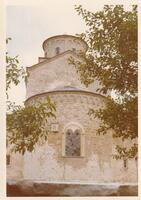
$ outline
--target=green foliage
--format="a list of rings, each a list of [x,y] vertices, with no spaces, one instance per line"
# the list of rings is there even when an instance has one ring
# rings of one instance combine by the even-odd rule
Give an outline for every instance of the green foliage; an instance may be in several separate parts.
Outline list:
[[[136,143],[134,143],[132,147],[128,149],[124,147],[120,147],[118,144],[116,147],[116,151],[117,149],[118,154],[114,155],[114,158],[117,159],[121,159],[125,160],[134,158],[137,159],[137,155],[138,147]]]
[[[88,45],[88,50],[87,54],[81,54],[84,60],[83,65],[77,65],[79,71],[83,79],[82,81],[87,84],[90,84],[95,78],[98,79],[103,86],[102,90],[105,94],[108,89],[114,89],[123,94],[127,91],[133,93],[137,92],[137,15],[135,7],[132,12],[125,12],[122,6],[105,6],[102,12],[92,13],[88,11],[84,10],[79,5],[76,9],[86,22],[88,29],[85,34],[81,34],[80,37],[86,41]]]
[[[17,85],[20,83],[21,78],[24,78],[25,80],[27,79],[27,75],[23,67],[20,67],[19,63],[18,56],[13,57],[9,56],[8,52],[6,52],[6,89],[7,99],[8,97],[8,91],[11,87],[12,84]],[[7,38],[6,41],[7,44],[10,39],[11,41],[11,38]]]
[[[55,113],[54,115],[55,109],[54,105],[48,97],[45,102],[39,102],[41,101],[36,102],[36,105],[27,105],[26,107],[16,106],[15,105],[10,107],[13,111],[7,115],[7,127],[8,135],[7,133],[8,142],[13,145],[12,146],[12,151],[17,152],[24,154],[27,151],[32,152],[34,149],[36,144],[40,139],[45,140],[47,140],[47,136],[49,131],[47,126],[50,119],[55,118]]]
[[[98,135],[99,133],[106,134],[108,129],[113,129],[114,131],[113,137],[119,137],[123,139],[135,139],[137,136],[137,91],[138,93],[137,84],[137,55],[138,51],[137,44],[137,6],[132,6],[132,11],[125,11],[122,5],[111,6],[105,5],[103,10],[95,13],[90,12],[80,6],[76,6],[75,8],[78,14],[82,16],[87,26],[86,32],[79,35],[78,36],[86,42],[88,46],[88,50],[86,53],[82,52],[78,55],[83,61],[78,60],[70,59],[70,63],[74,65],[80,75],[81,81],[87,86],[92,83],[96,80],[98,80],[100,84],[98,91],[105,94],[109,91],[114,91],[116,95],[114,99],[108,96],[105,109],[96,110],[93,107],[90,111],[90,114],[101,119],[103,123],[97,131]],[[124,151],[119,151],[119,148],[116,149],[119,154],[123,152],[131,158],[132,156],[130,155],[132,151],[129,150],[128,153]],[[135,157],[135,151],[137,154],[137,147],[133,154]],[[136,148],[131,147],[132,150]]]
[[[98,134],[106,134],[107,132],[107,130],[112,129],[114,130],[113,137],[121,137],[123,141],[124,140],[130,138],[130,139],[134,139],[136,138],[138,134],[137,123],[137,117],[138,113],[137,108],[137,97],[132,98],[126,97],[122,102],[122,103],[117,102],[109,97],[105,103],[106,104],[106,108],[97,110],[91,109],[89,113],[90,115],[94,115],[94,117],[98,117],[103,123],[101,124],[99,129],[97,130]]]
[[[41,101],[36,102],[32,105],[27,104],[25,107],[19,106],[18,106],[10,101],[8,95],[8,90],[11,89],[11,85],[18,85],[23,78],[26,82],[28,77],[24,69],[20,66],[18,58],[18,56],[13,57],[9,56],[8,52],[6,52],[6,81],[7,103],[7,141],[9,145],[10,143],[10,149],[15,152],[18,152],[23,154],[27,151],[32,152],[34,149],[38,141],[42,140],[43,141],[47,140],[49,120],[54,119],[55,117],[55,107],[53,103],[51,101],[49,97],[47,98],[45,102],[39,102]],[[6,38],[6,42],[7,44],[10,39],[11,41],[11,38]]]

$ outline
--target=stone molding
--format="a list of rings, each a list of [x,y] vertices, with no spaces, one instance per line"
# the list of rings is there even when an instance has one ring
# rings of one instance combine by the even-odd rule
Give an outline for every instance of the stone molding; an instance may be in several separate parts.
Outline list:
[[[95,93],[87,91],[80,90],[74,91],[76,90],[69,91],[65,90],[67,91],[63,90],[64,91],[59,90],[58,91],[54,91],[46,92],[38,94],[32,96],[27,99],[26,98],[25,104],[26,106],[26,102],[27,103],[31,100],[35,100],[36,98],[48,96],[58,95],[58,99],[62,93],[62,95],[68,94],[72,95],[73,94],[78,95],[76,96],[81,98],[83,95],[85,99],[86,96],[86,98],[92,96],[90,97],[95,97],[103,99],[105,102],[106,98],[106,97],[100,94]],[[86,100],[90,101],[93,99],[89,98]]]

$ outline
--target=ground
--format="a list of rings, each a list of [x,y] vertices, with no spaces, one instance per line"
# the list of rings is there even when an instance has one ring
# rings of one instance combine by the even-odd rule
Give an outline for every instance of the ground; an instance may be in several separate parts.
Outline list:
[[[138,194],[138,187],[135,185],[98,185],[72,184],[64,184],[42,183],[24,182],[23,181],[18,183],[7,184],[7,195],[8,197],[13,196],[59,196],[137,196]]]

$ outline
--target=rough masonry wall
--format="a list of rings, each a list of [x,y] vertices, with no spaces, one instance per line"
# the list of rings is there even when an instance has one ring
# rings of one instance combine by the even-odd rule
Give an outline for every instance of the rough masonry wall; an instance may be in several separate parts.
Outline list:
[[[8,152],[8,155],[10,155],[10,162],[8,166],[7,164],[7,179],[8,181],[13,180],[11,181],[15,180],[17,181],[18,180],[24,179],[23,178],[23,157],[22,155],[18,153],[14,153]]]
[[[29,76],[26,90],[27,92],[26,98],[28,98],[34,95],[54,90],[61,88],[59,87],[70,86],[75,87],[80,89],[89,91],[96,92],[96,90],[98,86],[98,82],[96,81],[87,88],[86,88],[84,84],[81,83],[79,75],[76,71],[75,67],[69,64],[68,63],[68,59],[74,54],[69,53],[52,60],[51,61],[51,62],[44,63],[40,63],[39,65],[28,68]]]
[[[129,159],[127,169],[125,169],[122,160],[118,161],[113,159],[112,155],[115,153],[115,147],[117,143],[122,145],[122,142],[112,138],[111,132],[103,136],[97,136],[96,131],[100,124],[100,120],[96,119],[91,120],[88,114],[89,108],[94,107],[97,109],[105,104],[103,102],[104,98],[99,95],[95,95],[78,92],[58,92],[50,94],[51,99],[56,103],[57,114],[56,112],[57,119],[56,121],[59,125],[59,132],[55,133],[50,133],[48,137],[48,142],[41,144],[36,148],[34,153],[25,155],[24,166],[24,178],[28,179],[51,182],[66,182],[109,183],[137,183],[137,162]],[[65,126],[70,122],[74,122],[80,124],[84,129],[84,136],[85,140],[84,149],[84,156],[80,157],[66,157],[62,155],[62,150],[64,130]],[[44,101],[45,95],[29,100],[29,103],[36,103],[37,98]]]
[[[48,58],[54,57],[56,55],[56,51],[55,51],[58,46],[60,50],[60,53],[62,53],[69,50],[73,50],[75,47],[76,51],[86,51],[86,44],[78,39],[73,37],[68,37],[68,36],[66,37],[62,37],[56,38],[56,37],[46,41],[44,44],[44,48],[45,54]]]

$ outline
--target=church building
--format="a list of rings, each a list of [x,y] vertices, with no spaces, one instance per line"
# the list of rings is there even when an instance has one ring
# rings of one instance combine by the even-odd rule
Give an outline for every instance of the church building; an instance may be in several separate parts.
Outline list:
[[[123,145],[123,141],[118,138],[112,138],[112,129],[105,135],[97,135],[96,131],[101,123],[99,119],[91,117],[88,113],[91,108],[96,109],[103,108],[106,98],[107,97],[97,92],[97,88],[99,88],[99,83],[96,81],[87,87],[80,81],[79,73],[77,71],[75,67],[68,62],[69,58],[80,59],[76,54],[80,51],[86,52],[88,47],[86,43],[78,37],[71,35],[58,35],[49,38],[44,41],[42,46],[44,51],[44,56],[39,58],[38,63],[32,66],[26,68],[29,75],[28,81],[26,87],[26,97],[25,106],[34,103],[35,105],[38,100],[44,101],[46,97],[50,97],[51,101],[56,105],[56,118],[50,124],[50,132],[48,135],[48,140],[38,143],[35,149],[32,153],[26,152],[24,156],[7,151],[7,178],[9,181],[13,180],[18,181],[22,180],[26,181],[54,183],[105,184],[137,184],[137,161],[133,159],[127,161],[114,159],[113,156],[116,152],[115,148],[117,144]]]

